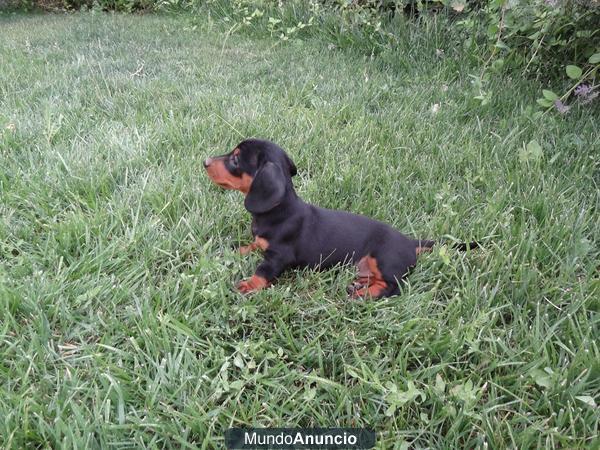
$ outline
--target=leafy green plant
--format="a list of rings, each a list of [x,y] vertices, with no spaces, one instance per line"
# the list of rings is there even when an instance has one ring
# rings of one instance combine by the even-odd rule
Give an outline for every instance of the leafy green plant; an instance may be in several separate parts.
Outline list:
[[[569,86],[564,94],[560,96],[549,90],[544,90],[544,96],[537,101],[544,108],[556,107],[559,112],[565,112],[569,110],[562,102],[572,94],[579,85],[587,83],[594,87],[600,59],[600,29],[597,24],[600,23],[600,2],[596,0],[585,2],[578,0],[490,0],[481,8],[471,8],[472,15],[480,18],[479,22],[471,16],[459,22],[460,27],[470,32],[479,31],[487,43],[488,53],[484,71],[490,68],[497,71],[506,66],[523,74],[546,80],[563,78],[565,74],[576,83]],[[568,65],[564,67],[564,61],[569,61]],[[589,95],[586,101],[591,101]]]
[[[572,81],[570,88],[561,96],[550,90],[542,90],[543,96],[536,101],[542,107],[549,109],[555,108],[559,112],[565,115],[571,108],[564,102],[570,98],[575,97],[575,101],[581,104],[588,104],[595,100],[599,95],[598,88],[600,85],[595,83],[596,78],[600,64],[600,52],[591,55],[584,68],[574,65],[567,65],[565,68],[565,73]]]

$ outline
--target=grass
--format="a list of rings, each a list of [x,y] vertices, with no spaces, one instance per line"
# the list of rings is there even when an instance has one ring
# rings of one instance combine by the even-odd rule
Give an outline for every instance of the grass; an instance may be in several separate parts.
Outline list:
[[[491,83],[492,103],[484,108],[474,102],[469,74],[481,70],[458,50],[408,27],[396,49],[374,56],[334,48],[317,38],[291,43],[226,31],[206,18],[193,28],[182,18],[88,14],[61,15],[0,15],[0,446],[4,448],[222,448],[224,430],[231,426],[370,426],[378,432],[377,448],[583,448],[598,445],[600,366],[598,339],[600,284],[598,270],[600,133],[596,109],[575,109],[565,117],[550,114],[534,120],[529,107],[539,95],[539,85],[515,76],[496,77]],[[272,288],[245,299],[231,290],[234,282],[251,274],[260,256],[239,257],[231,247],[250,241],[249,219],[238,193],[219,191],[204,175],[201,163],[206,156],[228,152],[244,136],[271,138],[289,152],[300,171],[294,182],[301,196],[323,206],[356,211],[382,220],[415,237],[484,241],[483,249],[462,254],[441,246],[420,260],[399,297],[355,303],[346,299],[345,286],[354,275],[350,267],[324,272],[290,271]],[[540,143],[544,154],[538,159],[522,150],[533,139]]]

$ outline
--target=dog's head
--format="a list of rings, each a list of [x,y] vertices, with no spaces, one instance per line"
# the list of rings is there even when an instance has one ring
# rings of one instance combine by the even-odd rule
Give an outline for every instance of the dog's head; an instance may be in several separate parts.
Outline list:
[[[207,158],[204,162],[204,166],[210,179],[218,185],[226,189],[234,189],[242,192],[246,195],[245,204],[246,209],[252,213],[260,214],[271,210],[282,202],[288,189],[292,187],[291,177],[296,175],[297,169],[293,162],[280,147],[269,141],[254,139],[250,139],[242,142],[230,153],[220,156]]]

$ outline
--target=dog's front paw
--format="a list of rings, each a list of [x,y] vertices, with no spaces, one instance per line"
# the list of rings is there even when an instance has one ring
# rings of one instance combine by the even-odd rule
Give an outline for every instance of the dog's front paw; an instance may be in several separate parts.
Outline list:
[[[253,275],[250,279],[244,280],[237,283],[236,287],[238,291],[244,294],[252,293],[264,288],[269,285],[268,281],[264,278],[256,275]]]
[[[253,292],[254,290],[249,281],[250,280],[242,280],[236,284],[236,288],[239,292],[243,294],[247,294]]]
[[[253,243],[245,246],[242,246],[238,248],[238,252],[242,255],[246,255],[250,253],[255,250],[256,250],[256,245]]]

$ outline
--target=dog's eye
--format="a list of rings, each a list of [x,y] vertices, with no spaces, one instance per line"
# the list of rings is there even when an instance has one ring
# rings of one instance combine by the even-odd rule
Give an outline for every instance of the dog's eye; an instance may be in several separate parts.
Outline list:
[[[239,163],[239,156],[236,154],[232,156],[231,162],[234,167],[237,167]]]

